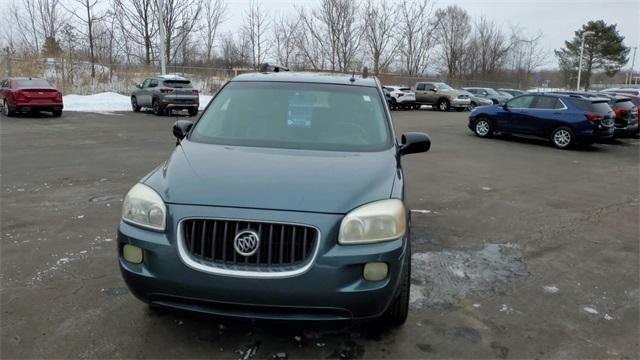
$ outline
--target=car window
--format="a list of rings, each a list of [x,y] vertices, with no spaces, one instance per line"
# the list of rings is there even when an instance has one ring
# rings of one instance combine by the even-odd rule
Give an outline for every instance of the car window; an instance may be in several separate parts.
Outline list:
[[[191,81],[187,80],[165,80],[162,85],[172,88],[192,88],[192,86]]]
[[[153,88],[153,87],[157,87],[158,83],[158,80],[156,79],[151,79],[148,85],[148,87]]]
[[[401,91],[411,91],[411,89],[407,87],[403,87],[403,88],[398,89]]]
[[[41,79],[18,79],[20,80],[15,80],[16,86],[17,87],[51,87],[51,84],[45,80]]]
[[[618,108],[630,110],[634,108],[634,106],[630,99],[620,99],[622,100],[617,100],[615,105]]]
[[[514,98],[511,100],[507,102],[507,107],[516,109],[518,108],[523,109],[530,108],[532,102],[535,96],[529,95],[525,96],[522,96]]]
[[[7,80],[4,80],[4,79],[0,81],[0,88],[4,88],[8,86],[6,86],[7,84]]]
[[[436,88],[434,84],[432,83],[425,83],[425,87],[427,90],[431,90]]]
[[[560,109],[564,107],[562,103],[556,98],[548,96],[537,96],[535,101],[532,107],[538,109]]]
[[[145,88],[149,86],[150,80],[151,79],[145,79],[142,84],[142,87]]]
[[[426,88],[425,84],[423,83],[418,83],[416,89],[419,90],[425,90]]]
[[[272,82],[231,82],[220,91],[196,124],[190,138],[194,142],[243,146],[286,148],[317,150],[355,151],[378,151],[389,148],[393,143],[390,130],[383,103],[375,87],[350,86],[327,84]]]
[[[448,85],[444,83],[437,83],[439,84],[435,84],[437,85],[437,89],[442,90],[452,90],[452,88]]]

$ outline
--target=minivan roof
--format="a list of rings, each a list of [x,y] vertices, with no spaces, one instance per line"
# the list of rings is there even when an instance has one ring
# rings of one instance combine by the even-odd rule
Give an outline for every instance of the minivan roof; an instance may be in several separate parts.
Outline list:
[[[371,77],[365,78],[346,74],[324,73],[302,72],[276,72],[258,73],[247,73],[239,75],[231,80],[233,82],[286,82],[313,83],[331,84],[344,85],[363,86],[374,87],[377,85],[375,78]]]

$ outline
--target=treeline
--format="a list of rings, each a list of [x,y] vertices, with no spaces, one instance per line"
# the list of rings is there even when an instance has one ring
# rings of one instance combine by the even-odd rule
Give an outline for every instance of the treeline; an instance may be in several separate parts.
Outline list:
[[[274,14],[259,2],[253,2],[237,24],[229,24],[229,4],[223,0],[163,0],[164,27],[166,31],[165,54],[169,64],[229,69],[238,68],[256,68],[265,61],[275,62],[294,69],[326,70],[343,72],[357,70],[366,65],[375,73],[399,73],[411,76],[436,75],[446,79],[463,79],[482,80],[503,78],[506,72],[513,82],[527,84],[533,71],[547,61],[547,53],[540,46],[541,34],[528,35],[520,28],[505,28],[485,17],[473,18],[462,8],[454,5],[436,9],[435,2],[428,0],[403,1],[381,0],[322,0],[313,7],[296,7],[286,14]],[[138,64],[155,66],[159,64],[159,22],[157,0],[12,0],[4,16],[11,24],[1,28],[4,54],[86,60],[91,63],[91,76],[95,77],[95,64]],[[235,31],[221,31],[222,25]]]

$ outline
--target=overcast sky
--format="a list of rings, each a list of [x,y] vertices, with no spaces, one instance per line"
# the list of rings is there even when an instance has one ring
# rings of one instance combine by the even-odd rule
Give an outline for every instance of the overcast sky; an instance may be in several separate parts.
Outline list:
[[[540,30],[544,34],[542,44],[547,49],[549,62],[545,67],[557,67],[557,62],[553,54],[553,50],[564,46],[564,41],[572,37],[574,32],[589,20],[603,20],[609,24],[616,24],[619,31],[625,38],[625,45],[630,46],[638,46],[640,41],[640,0],[457,0],[435,0],[436,7],[445,7],[454,3],[467,10],[473,18],[483,15],[488,18],[500,24],[507,30],[512,26],[518,26],[532,35]],[[292,13],[295,6],[313,7],[317,4],[319,0],[258,0],[271,15]],[[229,20],[223,26],[224,30],[235,32],[242,21],[243,14],[250,5],[251,0],[229,0]],[[636,58],[636,70],[640,62],[640,53]]]

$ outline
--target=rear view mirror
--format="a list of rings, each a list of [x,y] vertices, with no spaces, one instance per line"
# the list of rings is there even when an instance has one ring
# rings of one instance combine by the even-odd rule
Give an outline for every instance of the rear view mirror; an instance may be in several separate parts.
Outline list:
[[[417,132],[409,132],[402,135],[401,140],[400,155],[406,155],[408,154],[425,152],[429,150],[431,145],[431,141],[429,136],[425,133]]]
[[[172,130],[173,134],[177,139],[179,141],[183,139],[188,133],[193,125],[193,122],[188,120],[177,120],[174,124]]]

